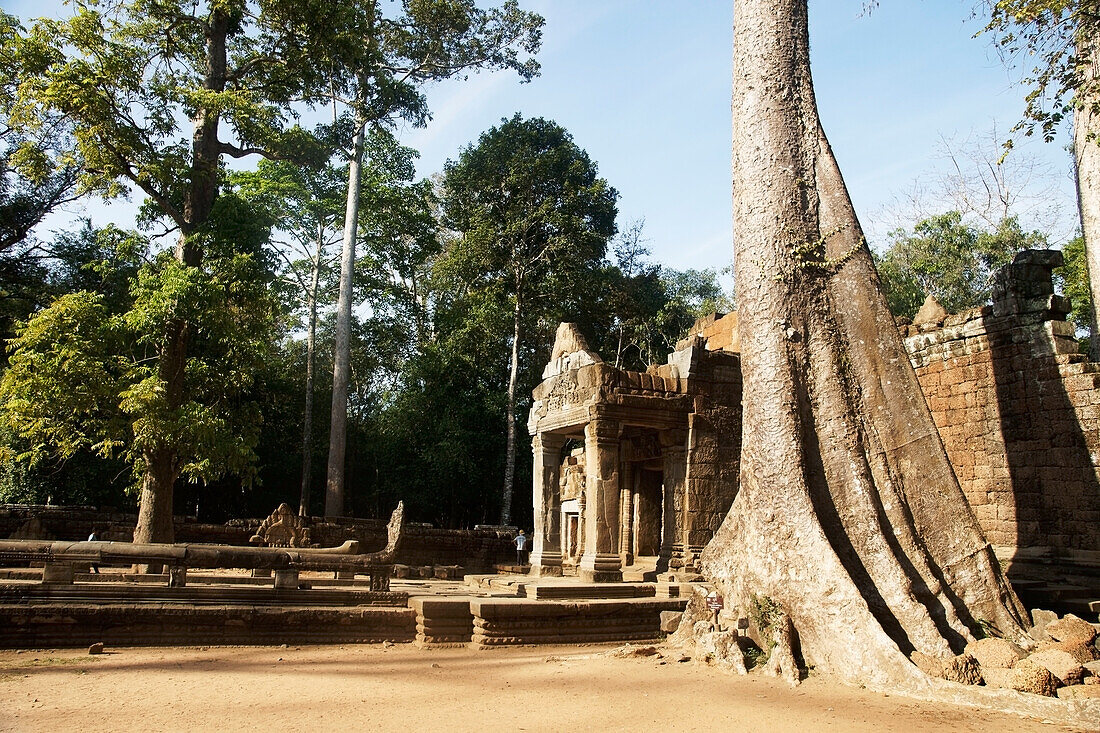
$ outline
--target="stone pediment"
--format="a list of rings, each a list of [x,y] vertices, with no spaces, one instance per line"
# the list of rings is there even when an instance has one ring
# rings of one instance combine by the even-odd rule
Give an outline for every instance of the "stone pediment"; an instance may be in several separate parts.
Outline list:
[[[575,323],[560,323],[557,330],[550,360],[543,371],[542,378],[547,379],[584,366],[604,362],[599,354],[591,350]]]

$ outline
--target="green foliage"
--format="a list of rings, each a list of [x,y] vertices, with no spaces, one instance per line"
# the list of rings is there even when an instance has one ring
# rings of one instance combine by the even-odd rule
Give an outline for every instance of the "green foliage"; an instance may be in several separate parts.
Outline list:
[[[259,412],[247,395],[273,337],[274,313],[263,270],[248,253],[209,259],[203,268],[186,267],[167,253],[140,267],[130,285],[128,302],[112,311],[106,294],[83,291],[63,295],[31,319],[11,342],[10,365],[0,381],[0,415],[24,447],[11,455],[33,468],[58,458],[65,460],[84,451],[125,460],[135,478],[143,472],[147,455],[170,446],[177,456],[179,471],[194,480],[210,480],[230,471],[247,474],[252,468]],[[168,399],[167,388],[155,357],[170,339],[173,326],[182,319],[190,323],[193,348],[186,361],[184,392],[174,406]]]
[[[1023,232],[1015,218],[1004,219],[996,231],[983,231],[964,222],[960,213],[953,211],[917,222],[912,231],[898,230],[891,233],[891,246],[880,256],[876,257],[876,264],[891,311],[897,316],[912,318],[923,302],[926,295],[931,295],[949,312],[953,313],[986,303],[989,297],[989,277],[994,269],[1010,262],[1015,253],[1023,249],[1048,247],[1046,237],[1038,232]]]
[[[465,147],[457,160],[446,163],[443,185],[444,223],[462,234],[448,253],[443,268],[474,288],[488,281],[506,279],[512,298],[530,297],[548,299],[570,287],[578,275],[603,259],[609,237],[614,236],[617,192],[598,176],[598,167],[559,124],[539,118],[525,120],[518,114],[482,134],[476,146]]]
[[[1059,125],[1071,113],[1074,106],[1097,98],[1098,81],[1086,73],[1087,47],[1095,41],[1100,24],[1100,5],[1094,0],[988,0],[991,18],[984,31],[994,34],[998,46],[1009,59],[1024,58],[1030,67],[1023,82],[1029,89],[1025,99],[1023,119],[1012,129],[1031,137],[1037,130],[1047,142],[1053,140]]]
[[[760,633],[762,639],[767,646],[768,654],[774,646],[773,631],[774,625],[782,619],[783,612],[781,606],[768,596],[751,594],[748,612],[750,620]]]
[[[1059,290],[1070,299],[1072,307],[1070,318],[1078,331],[1089,331],[1091,327],[1092,300],[1089,282],[1084,240],[1079,234],[1071,240],[1062,248],[1065,264],[1055,270],[1055,280]]]

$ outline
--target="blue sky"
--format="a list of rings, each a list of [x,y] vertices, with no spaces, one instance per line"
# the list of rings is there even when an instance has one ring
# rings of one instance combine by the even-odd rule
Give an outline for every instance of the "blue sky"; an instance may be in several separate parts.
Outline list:
[[[620,224],[644,217],[653,260],[677,268],[725,267],[732,261],[730,158],[730,90],[732,39],[732,1],[720,0],[521,0],[521,4],[546,16],[541,76],[525,85],[510,73],[480,74],[461,82],[445,82],[427,89],[434,119],[425,130],[401,130],[402,141],[421,151],[420,174],[429,176],[490,126],[515,113],[551,118],[563,125],[598,164],[602,175],[620,192]],[[974,2],[961,0],[885,0],[871,16],[861,16],[862,0],[811,0],[811,45],[815,83],[821,115],[860,216],[873,244],[882,243],[886,231],[904,220],[906,205],[897,203],[919,181],[934,181],[944,166],[940,140],[987,136],[995,123],[1004,132],[1019,118],[1023,93],[992,50],[988,38],[972,38],[982,24],[969,18]],[[1062,207],[1061,228],[1068,235],[1075,203],[1064,140],[1051,145],[1025,144],[1020,154],[1038,157],[1054,169],[1056,192],[1042,195]],[[53,0],[0,0],[3,9],[25,18],[61,5]],[[95,219],[119,219],[119,207],[93,208]]]

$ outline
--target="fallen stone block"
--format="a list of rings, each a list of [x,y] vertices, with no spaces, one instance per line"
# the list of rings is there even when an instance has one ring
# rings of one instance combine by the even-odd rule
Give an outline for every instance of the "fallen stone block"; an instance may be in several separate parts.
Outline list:
[[[660,630],[666,633],[672,633],[676,631],[683,617],[683,613],[679,611],[662,611],[660,615]]]
[[[1051,640],[1050,636],[1046,634],[1045,628],[1048,623],[1058,620],[1058,615],[1054,612],[1036,608],[1031,611],[1033,626],[1029,633],[1032,637],[1038,641],[1044,641]]]
[[[996,638],[985,638],[968,643],[965,648],[965,653],[971,656],[976,660],[983,670],[993,668],[1005,669],[1012,668],[1018,661],[1026,656],[1026,652],[1020,647],[1007,640]]]
[[[976,685],[981,683],[983,679],[978,662],[973,656],[965,653],[948,660],[943,666],[943,678],[949,681],[969,685]]]
[[[1088,644],[1093,642],[1097,635],[1097,630],[1092,624],[1072,614],[1068,614],[1061,619],[1047,623],[1043,630],[1054,640],[1063,642],[1076,641]]]
[[[1057,697],[1061,699],[1100,699],[1100,685],[1075,685],[1066,687],[1059,688],[1056,692]]]
[[[1012,669],[992,668],[983,671],[983,677],[987,686],[1009,689],[1052,697],[1058,686],[1058,681],[1047,669],[1038,664],[1022,659]]]
[[[1070,685],[1079,684],[1084,676],[1085,670],[1075,658],[1067,652],[1055,649],[1050,649],[1032,654],[1026,660],[1042,666],[1057,678],[1062,685]]]
[[[1062,642],[1048,641],[1039,643],[1036,651],[1057,650],[1063,651],[1069,653],[1078,663],[1083,664],[1096,660],[1100,655],[1092,644],[1088,644],[1078,641]]]

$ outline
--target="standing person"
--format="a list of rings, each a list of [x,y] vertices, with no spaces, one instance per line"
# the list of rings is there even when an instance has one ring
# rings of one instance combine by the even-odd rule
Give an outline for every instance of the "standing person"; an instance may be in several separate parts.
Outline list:
[[[521,528],[513,541],[516,547],[516,557],[518,565],[526,565],[526,551],[528,539]]]

